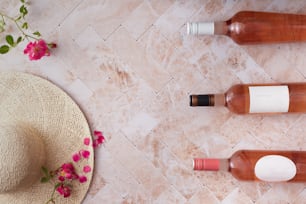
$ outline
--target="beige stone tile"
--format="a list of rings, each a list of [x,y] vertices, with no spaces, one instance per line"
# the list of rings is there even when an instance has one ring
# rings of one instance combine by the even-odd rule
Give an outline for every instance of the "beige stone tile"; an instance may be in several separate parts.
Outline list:
[[[137,199],[145,199],[146,193],[144,188],[133,176],[130,172],[126,170],[125,166],[118,160],[107,150],[109,144],[105,144],[106,149],[100,149],[95,152],[102,156],[96,157],[96,167],[94,170],[94,174],[92,186],[87,197],[92,200],[98,200],[105,199],[105,189],[112,189],[114,197],[108,201],[110,202],[112,199],[121,201],[122,202],[125,200],[133,200],[135,203]]]
[[[197,191],[200,187],[200,183],[196,177],[194,175],[192,168],[190,168],[191,165],[187,168],[185,167],[185,163],[176,160],[174,156],[175,155],[168,154],[165,158],[164,156],[162,162],[161,160],[162,170],[163,174],[164,174],[168,181],[178,192],[187,199],[190,199]],[[189,163],[191,164],[191,161]]]
[[[62,21],[63,21],[67,14],[65,13],[69,12],[66,8],[59,5],[55,2],[53,1],[31,1],[31,2],[27,7],[29,12],[26,18],[27,22],[32,22],[30,23],[29,24],[29,28],[34,32],[40,29],[40,33],[44,36],[45,34],[53,32]]]
[[[165,69],[170,73],[176,83],[180,86],[189,91],[198,83],[202,82],[204,80],[203,76],[199,70],[197,62],[191,61],[193,60],[188,57],[190,57],[188,53],[183,50],[175,50],[171,55],[168,59],[169,59],[168,63],[165,65]]]
[[[79,33],[89,25],[91,25],[96,29],[100,36],[104,39],[108,38],[111,33],[115,31],[130,13],[141,4],[142,0],[134,0],[123,2],[119,0],[108,0],[104,1],[94,0],[90,0],[88,1],[82,1],[67,18],[61,25],[61,26],[67,34],[69,34],[74,37],[75,35]]]
[[[168,40],[155,25],[152,25],[149,30],[142,35],[139,40],[139,44],[144,47],[144,51],[148,57],[152,60],[153,63],[157,64],[162,67],[168,67],[168,65],[171,61],[173,56],[176,49],[176,44],[173,43]]]
[[[288,146],[288,140],[284,140],[284,138],[288,137],[287,135],[287,131],[293,126],[294,126],[301,116],[297,114],[292,114],[290,115],[280,115],[268,116],[264,118],[260,121],[260,123],[254,131],[254,136],[260,141],[264,144],[268,146],[272,149],[279,148],[284,148],[288,149],[287,144]]]
[[[300,193],[299,193],[297,197],[296,196],[296,200],[295,198],[293,203],[296,204],[303,203],[306,199],[306,190],[305,189]]]
[[[168,183],[166,182],[166,178],[162,175],[161,171],[153,166],[145,156],[145,155],[132,145],[129,140],[127,140],[123,134],[118,134],[117,136],[112,138],[107,147],[110,153],[114,155],[114,159],[118,160],[125,168],[128,171],[134,176],[139,183],[143,185],[146,192],[152,197],[158,197],[162,193],[163,189],[167,188]],[[157,185],[152,185],[153,182]],[[125,153],[128,152],[129,154]]]
[[[202,184],[203,185],[208,188],[211,193],[212,191],[216,198],[217,199],[221,201],[230,193],[235,189],[239,182],[228,172],[222,172],[202,171],[198,171],[194,173],[199,179]],[[222,183],[222,185],[219,184]]]
[[[305,129],[304,131],[305,121],[305,116],[303,115],[291,126],[278,143],[284,144],[286,147],[286,149],[291,149],[304,150],[305,148],[303,144],[305,143],[306,139],[304,135],[305,135]]]
[[[145,112],[139,111],[141,112],[136,113],[135,115],[129,122],[126,126],[122,128],[123,133],[133,142],[138,141],[144,138],[157,126],[159,122],[158,119],[151,115]]]
[[[262,116],[246,115],[234,115],[228,119],[223,125],[221,128],[221,133],[233,146],[237,144],[242,141],[249,141],[247,140],[253,138],[254,132],[262,119]],[[249,124],[247,125],[241,125],[243,124]],[[248,139],[244,139],[247,138],[249,138]]]
[[[69,85],[67,90],[70,94],[73,97],[80,102],[84,101],[88,101],[90,97],[91,97],[93,93],[81,80],[77,79],[76,79]],[[81,95],[77,95],[80,94],[81,92]]]
[[[203,187],[201,188],[200,188],[198,192],[194,194],[192,198],[188,200],[188,203],[191,204],[200,204],[205,202],[206,203],[214,204],[218,204],[221,202],[215,197],[214,193],[210,192],[208,188]]]
[[[122,24],[136,40],[149,29],[158,18],[174,1],[172,0],[162,1],[158,0],[154,0],[152,1],[143,1],[128,17]]]
[[[60,6],[65,8],[66,10],[71,12],[74,9],[81,3],[82,3],[83,0],[69,0],[63,1],[59,0],[55,0],[56,3]]]
[[[187,18],[189,17],[196,11],[201,7],[201,1],[197,0],[195,1],[177,1],[168,9],[166,13],[161,16],[155,24],[162,33],[166,36],[171,35],[179,30],[180,27],[183,26],[186,21]]]
[[[223,199],[221,203],[224,204],[236,203],[239,204],[245,204],[249,203],[249,204],[253,203],[249,197],[238,188],[236,188],[224,199]]]
[[[264,194],[256,203],[257,204],[268,203],[266,204],[278,203],[282,204],[283,203],[289,203],[295,199],[302,191],[304,187],[304,184],[273,184],[271,189]]]
[[[161,195],[154,200],[153,201],[152,203],[156,204],[171,203],[175,203],[182,204],[186,203],[186,199],[179,193],[178,193],[176,189],[171,186],[169,188],[164,191]]]
[[[170,80],[170,76],[165,70],[158,66],[151,63],[150,58],[147,57],[143,51],[142,47],[138,45],[138,44],[129,34],[126,29],[121,27],[107,40],[107,44],[122,60],[126,61],[129,65],[135,72],[138,75],[143,79],[148,82],[149,85],[157,91],[158,91]],[[133,54],[131,56],[131,50],[133,50]]]
[[[120,203],[124,200],[112,186],[113,185],[109,184],[104,187],[100,189],[100,190],[96,195],[95,197],[91,198],[88,196],[85,198],[83,202],[86,203],[92,204],[96,203],[96,200],[99,200],[99,202],[107,202]]]
[[[255,202],[263,196],[271,187],[272,186],[268,183],[262,182],[240,182],[239,185],[239,189],[243,192],[250,198],[253,203]]]
[[[294,55],[290,55],[291,50],[293,50],[296,45],[283,44],[279,45],[273,45],[269,46],[265,45],[254,47],[249,47],[247,48],[249,55],[253,57],[253,58],[265,71],[274,81],[279,82],[287,82],[304,81],[304,78],[299,71],[295,69],[294,70],[290,69],[292,63],[295,64],[296,58]],[[298,66],[298,60],[296,65]],[[302,68],[299,70],[303,70]]]

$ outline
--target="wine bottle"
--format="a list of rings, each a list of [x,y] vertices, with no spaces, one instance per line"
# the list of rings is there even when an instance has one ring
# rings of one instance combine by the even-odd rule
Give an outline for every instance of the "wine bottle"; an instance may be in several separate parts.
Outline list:
[[[193,161],[193,166],[194,170],[222,171],[227,171],[231,173],[237,180],[252,181],[279,182],[306,182],[306,151],[282,151],[260,150],[239,150],[233,154],[230,158],[223,159],[203,158],[195,158]]]
[[[299,42],[306,41],[306,15],[289,14],[281,13],[264,12],[246,11],[242,11],[237,13],[230,19],[226,21],[214,22],[197,22],[187,23],[187,34],[203,35],[225,35],[231,38],[238,44],[252,44],[275,43],[295,42]]]
[[[238,114],[257,113],[306,113],[306,83],[290,83],[288,84],[240,84],[232,86],[226,93],[222,94],[193,95],[190,95],[190,106],[223,106],[227,107],[230,111]]]

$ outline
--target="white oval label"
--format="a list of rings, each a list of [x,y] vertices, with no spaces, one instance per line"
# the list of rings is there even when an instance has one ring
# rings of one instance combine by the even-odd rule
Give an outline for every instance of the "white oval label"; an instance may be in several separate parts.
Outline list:
[[[286,157],[278,155],[269,155],[263,157],[258,160],[255,166],[255,174],[257,178],[263,181],[272,182],[274,182],[287,181],[291,179],[295,176],[297,171],[294,162]]]

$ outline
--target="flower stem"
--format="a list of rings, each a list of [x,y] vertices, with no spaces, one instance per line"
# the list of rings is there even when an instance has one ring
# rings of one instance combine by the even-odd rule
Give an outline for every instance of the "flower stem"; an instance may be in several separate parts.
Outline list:
[[[12,17],[9,16],[0,12],[0,15],[2,18],[4,22],[5,17],[6,18],[12,21],[13,21],[17,28],[28,41],[30,41],[29,37],[30,38],[31,38],[35,40],[39,40],[39,39],[35,37],[25,33],[18,23],[18,17],[17,20]]]
[[[51,198],[45,203],[48,204],[51,202],[54,204],[55,204],[54,197],[54,195],[56,188],[54,185],[53,191],[51,195]]]

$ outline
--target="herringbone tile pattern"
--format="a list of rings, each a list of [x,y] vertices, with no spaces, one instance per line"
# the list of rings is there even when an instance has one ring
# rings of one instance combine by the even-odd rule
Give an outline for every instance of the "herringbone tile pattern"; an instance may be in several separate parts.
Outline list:
[[[39,29],[46,39],[55,41],[59,46],[50,57],[37,62],[31,62],[22,54],[23,45],[8,54],[0,57],[0,70],[20,70],[47,78],[69,93],[84,110],[93,129],[102,130],[106,136],[105,145],[96,151],[96,165],[93,183],[84,204],[112,203],[205,203],[209,204],[286,203],[306,203],[306,184],[280,184],[238,182],[229,173],[192,172],[192,157],[228,157],[237,149],[283,149],[306,150],[305,115],[249,116],[240,116],[230,113],[224,108],[190,108],[189,104],[189,93],[224,93],[231,85],[239,83],[290,82],[304,82],[306,74],[306,43],[247,46],[239,46],[228,38],[219,36],[194,37],[186,35],[186,21],[209,21],[226,20],[239,10],[260,10],[299,13],[306,13],[306,2],[297,0],[261,0],[125,0],[30,0],[28,20],[32,29]],[[18,1],[1,0],[0,9],[14,11],[18,5]]]

